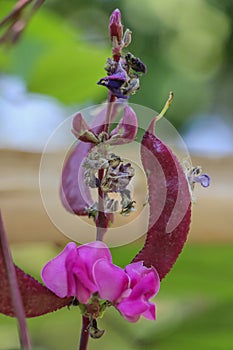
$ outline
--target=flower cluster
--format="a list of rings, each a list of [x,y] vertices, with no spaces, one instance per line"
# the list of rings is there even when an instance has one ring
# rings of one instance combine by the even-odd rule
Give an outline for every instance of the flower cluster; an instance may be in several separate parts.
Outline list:
[[[123,28],[121,22],[121,17],[120,12],[117,8],[112,14],[109,27],[110,31],[110,35],[112,46],[113,59],[109,58],[107,60],[105,67],[107,73],[107,77],[101,78],[97,84],[107,87],[112,94],[118,98],[127,99],[133,94],[140,88],[140,84],[139,79],[141,74],[146,72],[146,66],[139,58],[128,52],[124,55],[122,55],[122,50],[127,47],[131,42],[131,36],[132,32],[127,28],[123,36]]]
[[[127,320],[131,322],[136,322],[141,315],[148,319],[155,320],[155,305],[149,301],[159,290],[160,282],[159,276],[154,267],[146,268],[141,261],[127,265],[125,270],[113,264],[110,252],[106,245],[103,242],[97,241],[77,247],[73,242],[69,243],[59,255],[47,263],[42,271],[42,278],[47,287],[57,295],[62,298],[71,296],[77,298],[79,304],[90,305],[94,299],[98,298],[99,302],[105,300],[108,306],[113,305],[123,316]]]

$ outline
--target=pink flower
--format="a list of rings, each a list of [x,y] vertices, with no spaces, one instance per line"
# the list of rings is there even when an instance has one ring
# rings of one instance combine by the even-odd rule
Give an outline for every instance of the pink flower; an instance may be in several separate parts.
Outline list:
[[[148,300],[158,293],[160,286],[160,281],[159,276],[157,272],[154,267],[148,268],[144,267],[142,261],[140,261],[126,266],[125,270],[130,279],[130,288],[131,292],[128,296],[124,298],[118,303],[117,308],[121,313],[124,317],[124,318],[130,322],[136,322],[141,315],[146,318],[150,320],[155,320],[156,314],[155,305]]]
[[[110,252],[106,245],[101,242],[97,241],[77,247],[75,243],[69,243],[60,254],[45,265],[42,271],[42,278],[47,287],[57,295],[62,298],[66,296],[73,296],[77,298],[79,302],[84,304],[88,303],[92,295],[98,291],[100,298],[109,300],[111,302],[119,298],[122,293],[122,291],[128,287],[129,281],[128,277],[122,269],[112,264],[112,260]]]
[[[159,276],[154,268],[148,268],[144,267],[142,262],[133,263],[127,266],[125,270],[113,264],[110,252],[107,246],[102,242],[97,241],[81,246],[77,247],[75,243],[69,243],[59,255],[47,263],[42,271],[42,278],[47,287],[57,295],[62,298],[72,296],[77,298],[80,303],[87,304],[94,293],[101,299],[107,300],[118,309],[125,319],[131,322],[136,322],[141,315],[151,320],[155,320],[155,305],[149,302],[149,299],[157,293],[159,288]]]

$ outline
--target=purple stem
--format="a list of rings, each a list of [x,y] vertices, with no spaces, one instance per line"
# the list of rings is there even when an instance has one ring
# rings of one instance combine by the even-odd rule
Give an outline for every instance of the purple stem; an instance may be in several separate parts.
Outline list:
[[[10,288],[12,303],[14,308],[15,316],[18,322],[18,328],[20,339],[21,349],[26,350],[31,350],[31,345],[26,322],[24,309],[21,296],[18,285],[15,269],[12,258],[7,240],[6,233],[5,231],[1,214],[0,210],[0,249],[2,249],[3,256],[6,268]]]
[[[86,350],[88,345],[89,335],[88,329],[89,323],[89,319],[87,318],[88,317],[82,316],[82,327],[80,341],[79,346],[79,350]]]
[[[104,210],[104,194],[102,190],[101,185],[98,189],[98,208],[97,227],[96,240],[101,241],[103,240],[104,233],[106,232],[106,222],[108,225],[108,221]],[[115,96],[110,93],[108,99],[108,103],[106,115],[106,120],[104,128],[104,130],[107,134],[109,132],[109,128],[111,119],[111,115],[113,107],[113,103],[115,102],[116,98],[116,96]],[[101,183],[104,175],[104,171],[105,170],[101,169],[98,172],[98,177],[100,185]]]

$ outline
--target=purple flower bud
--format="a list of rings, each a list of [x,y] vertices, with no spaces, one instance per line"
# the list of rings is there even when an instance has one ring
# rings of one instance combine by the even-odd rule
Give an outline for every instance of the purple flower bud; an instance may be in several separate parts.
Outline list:
[[[110,37],[112,41],[114,37],[116,37],[119,44],[121,43],[123,35],[123,27],[121,21],[121,14],[119,9],[115,9],[112,13],[110,17],[110,21],[109,25]]]

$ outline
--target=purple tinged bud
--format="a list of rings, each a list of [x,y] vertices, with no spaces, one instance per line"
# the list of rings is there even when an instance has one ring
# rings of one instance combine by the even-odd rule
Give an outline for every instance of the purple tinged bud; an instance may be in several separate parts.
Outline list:
[[[124,115],[115,129],[114,128],[110,134],[110,138],[107,142],[108,144],[113,145],[119,145],[128,143],[132,142],[135,138],[136,137],[138,124],[137,117],[134,111],[131,107],[127,106],[124,109]]]
[[[128,29],[126,29],[126,30],[123,37],[123,48],[125,48],[129,46],[131,42],[132,39],[131,34],[132,36],[132,31]]]
[[[109,26],[110,36],[111,40],[115,40],[112,38],[116,37],[119,44],[121,43],[123,35],[123,27],[121,21],[121,14],[119,9],[115,9],[112,13],[110,17],[110,21]]]
[[[197,183],[200,183],[202,187],[209,187],[210,183],[210,179],[209,175],[205,174],[204,174],[197,176],[193,178],[193,181]]]
[[[73,127],[72,131],[73,133],[80,141],[93,143],[95,144],[99,143],[99,141],[97,137],[95,135],[90,129],[88,125],[84,119],[81,113],[77,113],[74,118],[73,121]]]

